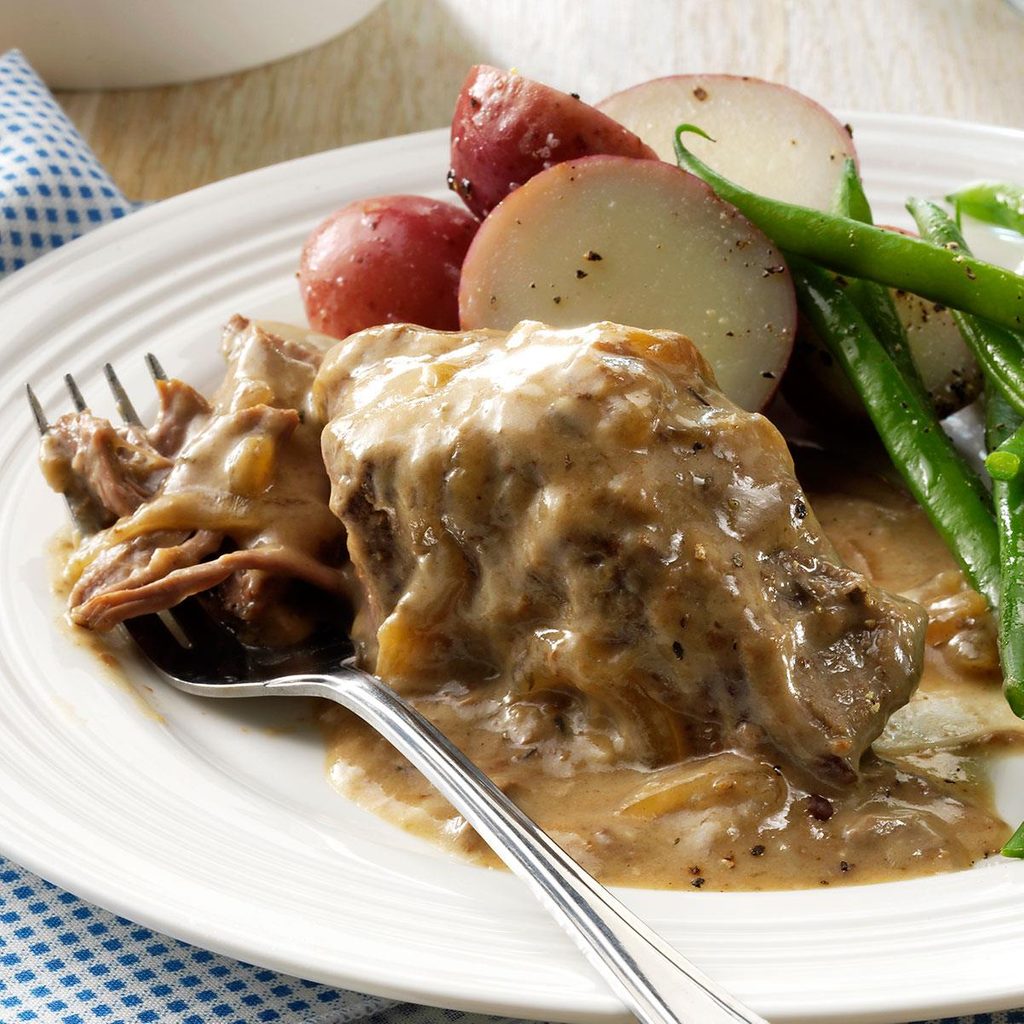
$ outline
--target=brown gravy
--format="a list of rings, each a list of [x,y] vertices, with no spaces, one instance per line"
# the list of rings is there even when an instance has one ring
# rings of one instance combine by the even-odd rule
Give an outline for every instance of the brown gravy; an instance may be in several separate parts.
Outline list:
[[[476,688],[472,696],[451,692],[415,699],[416,704],[574,857],[606,883],[673,889],[745,890],[798,888],[885,881],[965,868],[997,851],[1010,830],[995,813],[984,771],[984,754],[1015,741],[1013,717],[1002,713],[997,655],[991,621],[979,597],[967,589],[945,547],[913,500],[881,477],[868,472],[851,473],[847,464],[840,480],[803,466],[801,475],[822,526],[844,560],[882,586],[926,603],[930,612],[925,671],[911,708],[932,695],[956,701],[979,699],[993,721],[965,735],[965,744],[916,742],[886,733],[876,746],[892,746],[898,752],[866,758],[861,783],[825,804],[815,793],[815,783],[744,753],[726,751],[651,771],[621,766],[560,772],[551,757],[519,755],[510,760],[510,747],[501,735],[480,726],[503,696],[500,682],[491,694]],[[396,823],[482,864],[498,863],[468,825],[389,744],[343,710],[329,706],[320,717],[327,738],[330,778],[343,793]]]
[[[1002,699],[994,629],[983,599],[968,588],[920,509],[897,487],[848,459],[804,458],[798,481],[785,442],[770,424],[727,403],[693,344],[679,336],[598,323],[575,335],[525,323],[507,337],[490,331],[451,336],[400,325],[368,331],[332,349],[314,384],[315,414],[305,406],[321,348],[238,319],[227,328],[230,375],[217,401],[228,407],[205,435],[207,461],[193,474],[198,441],[182,451],[159,494],[103,532],[116,536],[146,521],[158,537],[139,551],[147,571],[168,553],[160,532],[204,530],[197,508],[226,530],[225,510],[251,509],[255,490],[265,510],[220,558],[278,555],[248,565],[246,587],[220,595],[242,620],[270,628],[291,605],[267,569],[321,584],[311,606],[333,623],[338,606],[322,598],[350,580],[333,543],[346,527],[351,570],[364,592],[352,632],[363,661],[402,691],[568,851],[605,882],[666,888],[771,889],[872,882],[962,868],[998,850],[1009,829],[994,813],[982,766],[984,754],[1024,735]],[[332,705],[321,712],[334,784],[365,806],[484,864],[495,860],[460,816],[372,730]],[[240,427],[249,456],[267,448],[259,420],[283,410],[266,404],[270,379],[295,391],[281,399],[303,445],[282,445],[276,485],[247,487],[224,431]],[[179,600],[175,586],[211,569],[202,552],[156,581],[160,608]],[[83,621],[104,629],[126,613],[141,577],[130,557],[115,575],[114,619]],[[328,510],[317,442],[322,419],[334,514]],[[82,424],[71,418],[63,467],[83,448]],[[97,421],[116,454],[125,438]],[[192,501],[174,504],[176,473]],[[117,458],[94,468],[102,470],[133,468]],[[186,515],[181,522],[160,519],[169,506]],[[916,696],[912,692],[923,647],[925,666]],[[537,494],[543,494],[545,514],[531,519]],[[291,375],[271,366],[294,355]],[[279,464],[254,456],[250,470]]]

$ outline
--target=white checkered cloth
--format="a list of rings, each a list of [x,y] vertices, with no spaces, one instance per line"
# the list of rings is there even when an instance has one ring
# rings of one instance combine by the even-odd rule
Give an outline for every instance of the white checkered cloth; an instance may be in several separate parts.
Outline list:
[[[182,943],[99,909],[0,857],[0,1023],[81,1024],[343,1024],[503,1024],[501,1019],[394,1002],[286,976]],[[37,75],[19,53],[0,54],[0,277],[99,225],[133,211]],[[1023,1010],[975,1016],[944,1024],[1024,1024]]]

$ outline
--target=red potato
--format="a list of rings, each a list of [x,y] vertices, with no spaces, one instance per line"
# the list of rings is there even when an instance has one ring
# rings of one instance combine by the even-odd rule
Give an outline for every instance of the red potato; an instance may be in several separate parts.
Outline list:
[[[892,291],[894,307],[906,333],[908,348],[924,387],[940,419],[958,411],[976,399],[983,389],[982,373],[948,308],[898,288]],[[853,386],[824,344],[802,321],[784,384],[784,393],[791,405],[808,418],[826,423],[865,421],[867,413]],[[917,238],[916,232],[892,225],[878,225],[888,230]]]
[[[983,386],[982,373],[948,308],[908,292],[896,290],[893,295],[897,312],[906,331],[910,352],[924,385],[940,417],[956,412],[979,396]]]
[[[444,331],[458,329],[458,290],[462,261],[479,224],[474,217],[454,205],[418,196],[396,195],[355,201],[334,212],[313,230],[302,250],[299,273],[300,291],[310,326],[315,330],[339,338],[382,323],[407,322]]]
[[[979,396],[983,386],[982,374],[948,309],[908,292],[897,290],[892,293],[896,311],[905,329],[910,353],[925,389],[939,417],[943,418],[963,408]],[[801,323],[800,330],[784,383],[784,394],[794,408],[809,419],[835,425],[865,421],[868,415],[853,386],[826,347],[805,324]]]
[[[594,154],[608,154],[657,160],[657,154],[627,129],[576,97],[515,74],[484,65],[473,66],[459,94],[451,128],[451,169],[448,182],[475,214],[483,217],[507,195],[537,173],[560,162]]]
[[[749,411],[763,407],[774,393],[791,352],[797,311],[789,272],[774,245],[733,207],[721,201],[703,181],[663,162],[597,155],[544,170],[510,195],[483,222],[464,263],[459,297],[463,328],[490,327],[508,329],[523,320],[538,320],[561,328],[606,320],[648,329],[667,328],[689,336],[712,365],[724,394]]]
[[[721,174],[744,187],[774,198],[827,211],[831,205],[846,157],[856,157],[850,130],[815,101],[788,87],[754,78],[718,74],[674,76],[652,80],[606,98],[597,108],[635,132],[656,150],[661,158],[674,164],[673,132],[680,123],[695,123],[717,141],[710,142],[692,134],[687,136],[687,147]]]
[[[906,332],[909,349],[922,381],[940,417],[956,412],[977,398],[983,387],[982,372],[948,308],[903,290],[894,290],[892,294],[896,310]],[[879,225],[888,230],[912,237],[919,237],[915,231],[892,225]]]
[[[983,386],[982,374],[948,309],[913,294],[897,290],[893,294],[896,311],[906,331],[909,350],[922,382],[938,416],[942,418],[960,410],[979,396]],[[800,330],[784,383],[784,394],[792,406],[809,419],[834,424],[847,424],[866,420],[867,414],[853,386],[826,347],[805,324],[801,323]]]

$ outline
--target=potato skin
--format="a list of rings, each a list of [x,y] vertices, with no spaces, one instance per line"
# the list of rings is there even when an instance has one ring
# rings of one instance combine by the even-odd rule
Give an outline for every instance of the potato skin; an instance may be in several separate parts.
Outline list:
[[[473,66],[459,94],[452,122],[450,186],[472,211],[482,218],[507,195],[542,170],[565,161],[591,155],[605,154],[656,160],[658,155],[644,142],[613,119],[575,97],[529,79],[485,65]]]
[[[339,338],[363,329],[385,323],[407,322],[439,330],[458,329],[458,291],[462,262],[479,225],[475,218],[455,205],[419,196],[393,195],[354,201],[332,213],[314,229],[303,247],[298,277],[301,295],[311,329]]]

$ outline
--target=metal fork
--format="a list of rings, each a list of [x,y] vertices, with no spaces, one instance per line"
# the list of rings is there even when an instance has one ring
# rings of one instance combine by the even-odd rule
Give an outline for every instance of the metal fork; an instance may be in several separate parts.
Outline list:
[[[357,667],[348,635],[321,636],[296,648],[282,650],[247,646],[193,597],[172,609],[173,630],[160,615],[152,614],[127,620],[123,626],[157,671],[175,688],[202,697],[313,696],[334,700],[366,721],[422,772],[531,891],[578,945],[585,957],[642,1024],[766,1024],[764,1019],[739,1003],[624,906],[555,843],[433,725],[385,683]],[[143,424],[109,363],[103,369],[122,419],[142,428]],[[67,501],[74,524],[84,533],[93,532],[95,520],[81,503]],[[40,433],[45,435],[50,425],[30,385],[26,389]],[[88,405],[70,373],[64,378],[75,409],[85,411]],[[146,356],[153,378],[167,377],[154,356]]]

